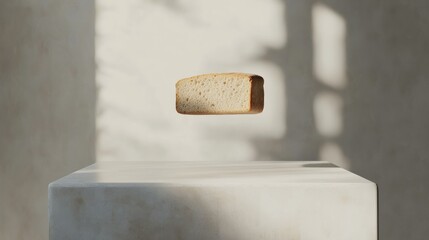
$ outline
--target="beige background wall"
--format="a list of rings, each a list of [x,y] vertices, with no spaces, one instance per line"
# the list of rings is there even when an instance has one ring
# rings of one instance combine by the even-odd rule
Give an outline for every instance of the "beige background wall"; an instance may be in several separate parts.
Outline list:
[[[429,176],[425,171],[429,166],[429,45],[429,14],[427,1],[294,1],[260,0],[244,1],[111,1],[101,0],[97,2],[96,51],[98,65],[97,82],[100,86],[98,125],[99,137],[97,154],[100,160],[309,160],[318,159],[331,161],[379,184],[380,196],[380,239],[421,239],[429,234],[428,182]],[[177,115],[174,109],[174,84],[177,79],[194,74],[218,71],[246,71],[261,74],[266,80],[266,108],[263,114],[252,116],[192,117]]]
[[[282,3],[275,0],[261,1],[257,0],[231,1],[148,1],[130,0],[123,2],[113,0],[107,1],[97,1],[96,39],[97,73],[97,84],[100,86],[97,125],[99,131],[98,154],[99,160],[189,160],[204,161],[235,160],[239,161],[260,160],[251,142],[252,138],[281,138],[285,131],[285,106],[284,77],[279,66],[270,61],[265,61],[259,58],[270,48],[279,49],[286,43],[286,32],[283,21],[284,9]],[[266,77],[266,107],[263,114],[248,116],[186,116],[177,114],[175,108],[175,83],[178,79],[196,74],[219,71],[235,71],[254,72]],[[245,14],[236,14],[243,5],[250,5]]]
[[[201,1],[179,0],[175,1],[99,0],[95,1],[17,1],[0,3],[0,220],[0,239],[47,239],[47,183],[94,161],[95,137],[95,118],[97,122],[97,160],[241,160],[329,160],[377,183],[380,191],[380,239],[423,239],[429,235],[428,203],[429,131],[429,36],[429,5],[425,0],[407,1],[350,1],[328,0],[322,1],[268,0]],[[192,117],[175,114],[174,106],[174,83],[179,78],[212,71],[245,71],[259,73],[266,78],[266,108],[263,114],[250,116]]]
[[[94,35],[94,3],[84,0],[64,1],[60,0],[50,1],[17,1],[0,1],[0,239],[8,240],[29,239],[41,240],[48,239],[47,187],[48,183],[95,161],[95,107],[96,97],[95,92]]]

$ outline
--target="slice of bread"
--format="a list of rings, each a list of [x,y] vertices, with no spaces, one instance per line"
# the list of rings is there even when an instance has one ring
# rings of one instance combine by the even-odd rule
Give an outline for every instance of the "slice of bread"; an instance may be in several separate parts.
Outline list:
[[[185,114],[199,114],[203,115],[216,114],[252,114],[262,112],[264,105],[264,94],[263,85],[264,81],[262,77],[253,74],[237,73],[220,73],[216,74],[207,74],[195,76],[179,80],[176,84],[176,109],[178,113]]]

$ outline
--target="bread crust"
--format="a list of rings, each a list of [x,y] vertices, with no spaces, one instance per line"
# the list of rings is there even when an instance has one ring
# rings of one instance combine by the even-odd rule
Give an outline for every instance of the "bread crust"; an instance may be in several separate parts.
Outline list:
[[[264,105],[264,91],[263,87],[264,83],[264,79],[261,76],[257,75],[253,75],[250,77],[251,85],[251,103],[250,112],[253,113],[259,113],[263,111]]]

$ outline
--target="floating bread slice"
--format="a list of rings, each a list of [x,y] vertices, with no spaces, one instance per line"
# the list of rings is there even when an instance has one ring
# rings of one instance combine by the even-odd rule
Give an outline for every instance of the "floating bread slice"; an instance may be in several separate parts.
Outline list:
[[[178,113],[185,114],[198,114],[202,115],[217,114],[251,114],[263,112],[264,102],[263,78],[257,75],[241,73],[221,73],[217,74],[208,74],[200,75],[179,80],[176,84],[176,109]]]

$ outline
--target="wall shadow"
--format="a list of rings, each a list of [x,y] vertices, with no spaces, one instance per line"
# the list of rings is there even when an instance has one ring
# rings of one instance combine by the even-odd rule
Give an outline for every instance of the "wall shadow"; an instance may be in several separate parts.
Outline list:
[[[321,145],[326,139],[316,132],[313,111],[314,96],[317,92],[328,89],[313,74],[312,21],[312,5],[318,2],[323,3],[341,16],[346,22],[346,62],[347,84],[345,88],[338,92],[343,100],[342,114],[343,128],[339,136],[332,140],[339,145],[345,156],[350,162],[349,170],[377,183],[379,188],[379,223],[380,239],[419,239],[429,234],[429,209],[426,205],[429,200],[429,192],[428,188],[429,176],[426,171],[429,167],[429,93],[429,28],[428,1],[341,1],[337,0],[315,1],[285,1],[286,11],[285,26],[287,26],[288,40],[284,49],[268,51],[263,58],[278,65],[283,71],[285,78],[287,105],[287,133],[281,140],[263,139],[255,139],[254,143],[260,158],[288,160],[318,160]]]
[[[312,1],[285,1],[285,23],[287,35],[287,45],[280,49],[269,49],[262,59],[273,63],[280,67],[285,77],[284,92],[286,95],[287,101],[285,114],[287,133],[282,139],[276,139],[262,138],[254,139],[254,145],[257,150],[257,159],[290,160],[313,160],[318,159],[321,137],[316,133],[313,110],[313,104],[315,95],[320,87],[318,82],[315,79],[312,72],[313,51],[312,40],[312,19],[311,17]]]
[[[48,184],[54,180],[90,164],[95,161],[95,113],[96,97],[95,74],[95,48],[94,44],[95,30],[95,6],[94,1],[79,0],[75,1],[0,1],[0,8],[0,222],[0,239],[48,239]]]

